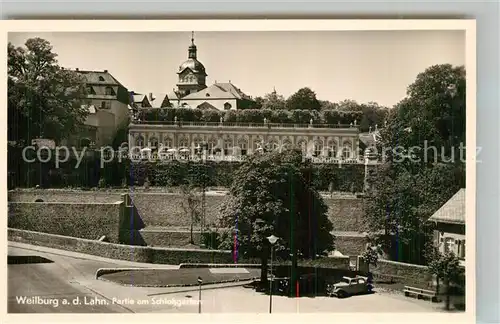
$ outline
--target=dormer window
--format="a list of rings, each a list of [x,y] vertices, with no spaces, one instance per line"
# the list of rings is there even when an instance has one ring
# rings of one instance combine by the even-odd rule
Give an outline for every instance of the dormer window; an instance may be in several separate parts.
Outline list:
[[[115,92],[113,88],[108,86],[105,91],[106,95],[115,95]]]
[[[90,95],[95,95],[96,93],[92,86],[87,86],[87,93]]]
[[[206,97],[210,97],[210,94],[208,93],[206,93]]]
[[[99,81],[105,81],[104,77],[103,76],[99,76]]]

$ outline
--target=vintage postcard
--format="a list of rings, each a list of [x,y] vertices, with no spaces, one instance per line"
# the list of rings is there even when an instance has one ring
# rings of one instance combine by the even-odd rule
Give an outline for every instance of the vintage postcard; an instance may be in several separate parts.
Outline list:
[[[330,318],[390,319],[400,316],[432,320],[445,317],[459,323],[473,318],[475,305],[474,274],[475,226],[475,164],[480,162],[480,153],[475,144],[475,22],[471,20],[322,20],[212,21],[178,21],[4,21],[7,113],[5,146],[7,161],[6,189],[6,294],[4,304],[7,315],[20,314],[32,316],[64,314],[70,319],[91,314],[141,314],[183,320],[179,315],[212,316],[251,314],[309,315]]]

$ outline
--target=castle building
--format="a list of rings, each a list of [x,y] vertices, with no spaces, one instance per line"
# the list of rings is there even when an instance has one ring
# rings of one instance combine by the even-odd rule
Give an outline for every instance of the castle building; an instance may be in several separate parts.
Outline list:
[[[215,158],[232,160],[268,149],[282,150],[293,147],[301,147],[311,158],[324,162],[330,162],[360,163],[362,157],[360,153],[366,146],[360,139],[358,126],[354,125],[317,125],[312,121],[307,125],[284,124],[272,124],[265,120],[259,124],[227,123],[222,120],[216,123],[186,122],[178,121],[162,123],[133,120],[129,127],[129,148],[139,149],[135,153],[145,152],[154,153],[158,151],[172,158],[194,156],[202,146],[206,148],[208,159]],[[218,110],[235,110],[252,108],[255,102],[240,89],[230,82],[206,85],[207,75],[205,67],[198,59],[197,49],[193,36],[188,51],[188,59],[179,66],[177,88],[168,93],[133,94],[134,107],[138,109],[145,108],[161,108],[165,107]]]

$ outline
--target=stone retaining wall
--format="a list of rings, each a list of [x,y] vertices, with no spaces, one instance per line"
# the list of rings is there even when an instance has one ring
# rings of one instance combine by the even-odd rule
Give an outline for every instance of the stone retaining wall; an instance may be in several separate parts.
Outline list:
[[[91,240],[58,235],[8,228],[8,240],[23,243],[42,246],[104,257],[108,258],[138,262],[176,265],[183,263],[231,263],[232,256],[230,251],[215,250],[159,248],[136,246],[132,246],[102,242]]]

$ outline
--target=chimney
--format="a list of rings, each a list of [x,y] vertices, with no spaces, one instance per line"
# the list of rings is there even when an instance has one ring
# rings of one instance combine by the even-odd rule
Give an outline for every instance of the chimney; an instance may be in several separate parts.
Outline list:
[[[104,70],[104,73],[108,73],[108,70]]]
[[[79,68],[76,68],[76,71],[79,71]]]
[[[149,100],[153,101],[155,98],[153,97],[153,93],[150,92],[149,95]]]

